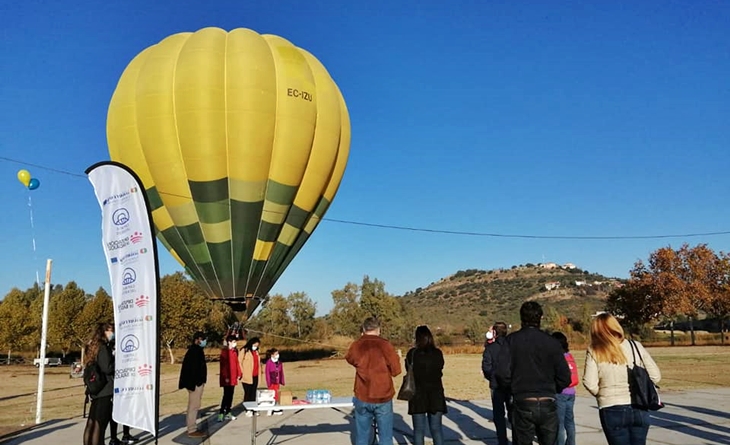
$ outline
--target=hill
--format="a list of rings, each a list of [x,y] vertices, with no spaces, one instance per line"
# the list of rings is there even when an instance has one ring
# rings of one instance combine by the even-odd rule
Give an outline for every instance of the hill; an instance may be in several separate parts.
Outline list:
[[[531,264],[514,266],[510,269],[483,270],[473,269],[459,271],[424,288],[419,288],[402,296],[405,306],[411,310],[417,319],[432,325],[450,325],[454,327],[464,327],[474,322],[490,324],[501,319],[512,324],[519,324],[519,307],[526,300],[536,300],[542,304],[547,317],[563,316],[573,323],[579,323],[595,311],[604,309],[606,297],[613,287],[624,285],[621,280],[582,270],[570,264],[563,266],[548,263],[535,265]]]

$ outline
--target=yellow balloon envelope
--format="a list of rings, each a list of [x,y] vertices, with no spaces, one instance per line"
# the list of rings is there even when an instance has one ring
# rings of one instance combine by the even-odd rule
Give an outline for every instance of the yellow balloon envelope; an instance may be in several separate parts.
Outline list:
[[[345,170],[350,144],[350,121],[343,97],[326,70],[316,58],[282,38],[239,28],[229,32],[216,28],[206,28],[196,32],[175,34],[141,52],[132,60],[120,78],[108,109],[107,136],[111,158],[132,168],[139,175],[150,198],[158,238],[212,298],[221,299],[250,316],[315,229],[334,198]]]

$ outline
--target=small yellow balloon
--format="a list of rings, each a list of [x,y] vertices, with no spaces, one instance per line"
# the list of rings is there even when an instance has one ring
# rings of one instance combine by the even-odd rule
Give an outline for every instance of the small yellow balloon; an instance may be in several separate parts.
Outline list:
[[[17,176],[18,180],[26,187],[28,187],[31,179],[31,175],[27,170],[23,169],[22,169],[18,171]]]

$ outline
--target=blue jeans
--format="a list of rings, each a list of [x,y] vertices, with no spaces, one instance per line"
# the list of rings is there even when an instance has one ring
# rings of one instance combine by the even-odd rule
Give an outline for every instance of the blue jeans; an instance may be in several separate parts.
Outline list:
[[[558,440],[557,445],[575,445],[575,426],[574,413],[575,395],[561,394],[557,394],[556,397],[559,424],[558,433]]]
[[[599,417],[608,445],[645,445],[650,423],[649,412],[633,408],[629,405],[620,405],[601,408],[599,411]]]
[[[519,400],[513,401],[512,438],[514,444],[525,445],[531,444],[536,435],[540,445],[555,445],[557,438],[558,423],[557,412],[557,407],[554,400],[533,401]]]
[[[439,412],[432,414],[413,414],[412,416],[414,433],[414,445],[424,445],[424,440],[426,429],[426,424],[428,424],[433,442],[434,445],[443,445],[442,417],[443,413]]]
[[[355,445],[369,445],[372,428],[373,418],[377,425],[379,445],[392,445],[393,441],[393,405],[392,401],[381,403],[367,403],[353,397],[355,417]]]
[[[511,396],[503,390],[498,388],[493,388],[491,391],[491,396],[493,415],[493,421],[495,425],[498,441],[498,445],[508,445],[506,422],[505,416],[509,414],[508,411],[511,410],[510,402]]]

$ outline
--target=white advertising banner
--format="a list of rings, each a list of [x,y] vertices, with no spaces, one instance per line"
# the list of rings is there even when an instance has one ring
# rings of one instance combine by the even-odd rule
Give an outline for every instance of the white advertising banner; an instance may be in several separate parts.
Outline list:
[[[143,188],[134,174],[126,167],[118,163],[104,162],[91,167],[87,171],[102,211],[102,239],[111,281],[111,293],[114,305],[115,333],[115,368],[113,410],[113,419],[118,423],[146,431],[156,436],[159,385],[158,296],[158,285],[159,281],[154,234]]]

